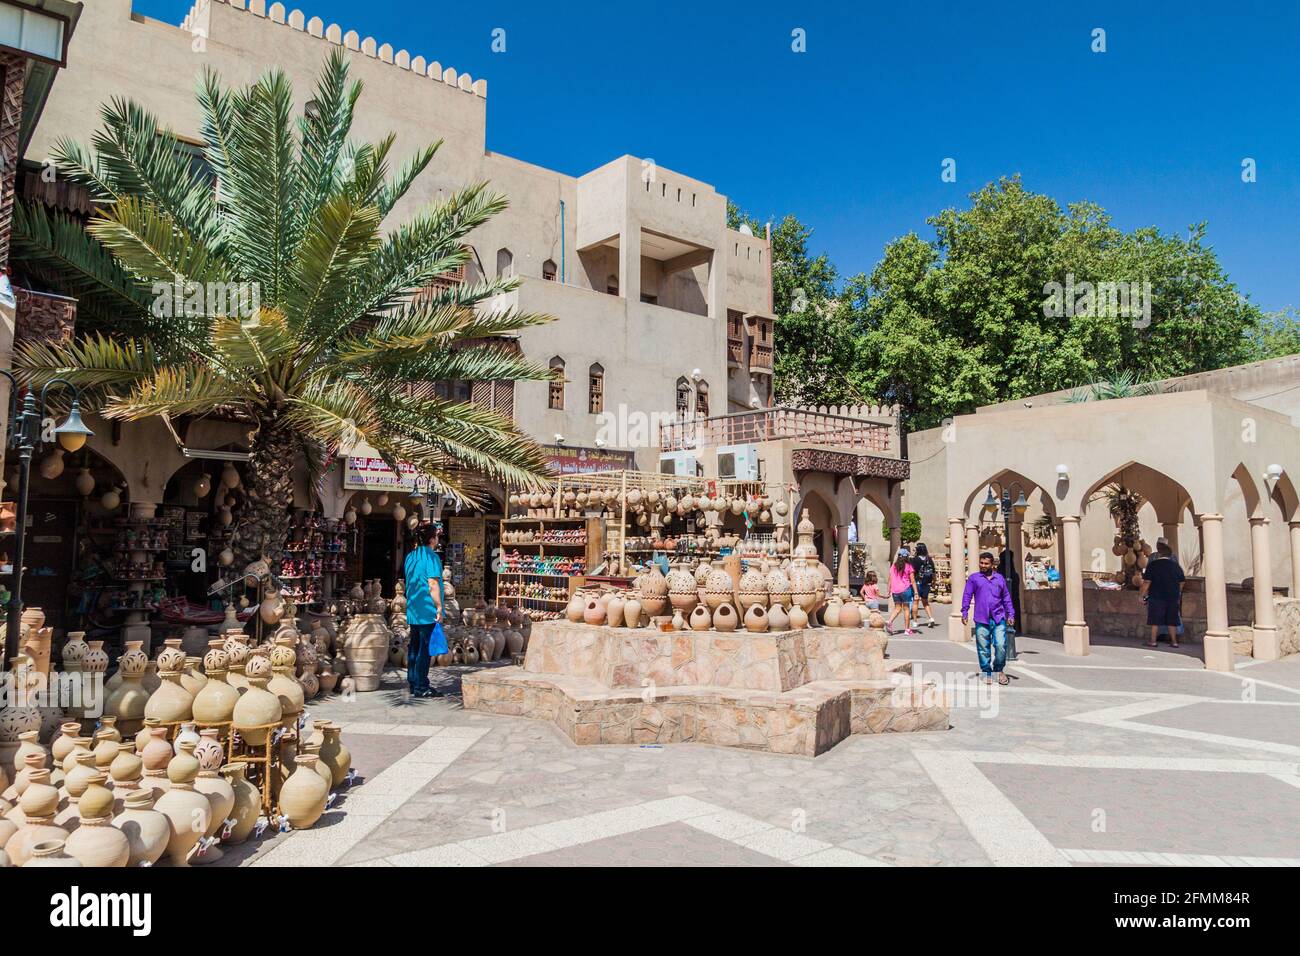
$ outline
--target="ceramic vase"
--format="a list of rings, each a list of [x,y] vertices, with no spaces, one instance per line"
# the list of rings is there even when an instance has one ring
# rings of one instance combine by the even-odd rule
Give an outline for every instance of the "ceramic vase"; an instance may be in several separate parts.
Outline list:
[[[712,625],[711,616],[708,608],[706,604],[698,604],[691,613],[689,620],[689,625],[692,630],[701,631],[706,631],[710,629]]]
[[[149,662],[142,649],[142,641],[127,642],[127,650],[119,657],[117,675],[120,679],[107,698],[104,708],[106,714],[115,717],[119,729],[124,735],[133,736],[141,730],[150,694],[143,682]]]
[[[169,820],[169,836],[166,853],[173,866],[188,866],[188,857],[208,827],[211,804],[207,797],[193,789],[199,770],[199,763],[188,750],[188,743],[186,749],[172,758],[167,768],[168,788],[157,800],[154,808]]]
[[[807,629],[809,622],[808,615],[802,607],[798,604],[793,604],[789,611],[789,616],[790,628],[793,630],[798,630]]]
[[[65,851],[87,867],[126,867],[130,854],[130,844],[124,833],[112,826],[113,794],[104,784],[107,779],[101,772],[85,791],[79,803],[80,825],[67,839]]]
[[[615,594],[607,603],[606,608],[606,623],[611,627],[618,627],[622,626],[626,603],[619,595]]]
[[[276,725],[283,719],[280,698],[266,689],[271,667],[269,660],[264,657],[253,657],[247,665],[249,686],[240,696],[232,715],[234,727],[248,744],[258,747],[265,745],[268,733],[267,725]]]
[[[840,614],[842,607],[842,602],[838,595],[835,595],[830,598],[823,612],[822,620],[825,625],[829,627],[836,627],[840,626],[839,622]]]
[[[745,614],[744,621],[746,630],[752,633],[766,633],[769,625],[767,611],[763,605],[755,603],[750,605]]]
[[[636,628],[640,627],[642,614],[642,603],[635,597],[631,597],[625,602],[623,610],[624,622],[625,626],[629,628]]]
[[[321,763],[329,769],[331,774],[331,786],[336,787],[342,784],[351,767],[351,753],[341,739],[341,727],[328,723],[323,729],[323,739],[320,745],[319,758]]]
[[[225,651],[208,651],[205,658],[208,680],[195,697],[192,706],[193,717],[198,721],[204,723],[221,723],[230,721],[239,698],[239,691],[227,682],[227,672],[224,665],[228,658]]]
[[[387,657],[391,634],[381,614],[359,614],[352,618],[344,635],[344,646],[349,674],[353,679],[355,690],[359,692],[370,692],[378,689]]]
[[[112,825],[124,835],[128,844],[128,857],[126,865],[130,867],[154,865],[166,850],[170,836],[170,822],[166,816],[154,809],[154,796],[151,790],[134,790],[127,794],[122,812],[112,820]]]
[[[80,737],[80,722],[66,722],[60,725],[60,735],[52,742],[50,750],[54,765],[60,766],[74,747],[76,738]]]
[[[853,602],[849,602],[844,604],[840,610],[839,617],[839,626],[843,628],[860,628],[862,624],[861,606]]]
[[[19,808],[25,820],[17,831],[11,835],[3,848],[13,866],[22,867],[31,856],[34,845],[51,840],[64,841],[68,835],[64,829],[53,824],[59,801],[59,791],[49,784],[48,771],[41,771],[36,774],[19,802]]]
[[[329,789],[315,768],[318,758],[315,754],[300,754],[293,773],[285,782],[280,791],[280,809],[294,829],[305,829],[316,823],[324,811]]]
[[[783,632],[791,629],[790,615],[782,604],[776,601],[775,596],[768,610],[768,627],[771,632]]]
[[[233,845],[241,844],[248,838],[261,812],[261,795],[256,786],[246,779],[247,764],[240,762],[227,765],[223,770],[230,785],[235,799],[230,815],[235,822],[229,835],[225,837],[224,842]]]
[[[588,598],[584,606],[583,619],[585,623],[596,626],[604,624],[606,618],[606,614],[604,606],[596,597]]]
[[[575,593],[568,603],[565,610],[565,616],[568,621],[574,623],[578,623],[583,621],[583,614],[585,607],[585,602],[582,596]]]
[[[723,602],[714,610],[712,618],[713,628],[719,632],[728,633],[736,631],[739,621],[738,616],[734,607],[729,603]]]
[[[192,719],[193,696],[185,690],[180,681],[180,666],[173,669],[160,670],[161,683],[157,690],[149,697],[144,710],[144,716],[153,718],[161,724],[167,724]]]

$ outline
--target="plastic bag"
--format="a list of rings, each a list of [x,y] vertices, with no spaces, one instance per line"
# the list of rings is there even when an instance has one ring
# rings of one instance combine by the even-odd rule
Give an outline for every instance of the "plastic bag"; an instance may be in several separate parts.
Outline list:
[[[429,653],[431,657],[447,653],[448,647],[446,636],[441,622],[435,622],[432,626],[429,639]]]

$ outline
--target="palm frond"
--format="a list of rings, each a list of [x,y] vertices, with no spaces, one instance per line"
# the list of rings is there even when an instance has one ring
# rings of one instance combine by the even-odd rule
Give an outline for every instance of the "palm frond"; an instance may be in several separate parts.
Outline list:
[[[19,348],[15,357],[15,369],[21,382],[30,387],[41,387],[56,378],[64,378],[83,389],[102,394],[110,391],[127,389],[154,375],[159,365],[158,357],[150,341],[129,339],[121,343],[96,333],[64,344],[51,344],[32,341],[24,342]]]
[[[157,369],[154,374],[137,382],[127,394],[108,396],[102,414],[109,419],[134,420],[160,415],[170,417],[210,411],[213,407],[243,404],[249,396],[245,387],[222,376],[209,365],[196,363],[188,365],[167,366]]]
[[[187,233],[166,211],[135,195],[124,195],[89,223],[85,230],[111,251],[123,265],[140,279],[152,283],[174,283],[178,277],[195,282],[225,281],[228,276],[222,259],[212,256],[201,240]]]
[[[430,164],[443,143],[441,139],[434,143],[418,150],[409,158],[395,177],[385,185],[378,199],[378,205],[381,217],[386,217],[392,209],[406,194],[415,181]]]
[[[362,84],[358,81],[349,82],[347,58],[341,48],[334,47],[327,56],[312,98],[314,109],[309,111],[299,120],[300,153],[299,174],[299,215],[304,232],[322,205],[335,193],[339,180],[339,162],[346,146]]]

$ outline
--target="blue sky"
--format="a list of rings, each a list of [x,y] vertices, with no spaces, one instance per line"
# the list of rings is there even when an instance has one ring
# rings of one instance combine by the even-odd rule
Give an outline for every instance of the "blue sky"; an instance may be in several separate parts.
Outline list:
[[[763,220],[792,212],[814,228],[813,250],[827,252],[844,275],[872,269],[888,241],[911,230],[932,237],[924,219],[999,176],[1021,173],[1027,187],[1065,202],[1087,199],[1103,205],[1122,229],[1150,225],[1178,233],[1197,220],[1209,221],[1209,238],[1234,282],[1264,308],[1300,307],[1300,5],[1290,2],[948,2],[799,4],[751,0],[746,4],[658,3],[448,4],[402,0],[300,0],[302,11],[489,80],[488,147],[496,151],[577,175],[627,152],[709,182]],[[134,0],[136,12],[179,23],[191,0]],[[1247,156],[1257,163],[1257,182],[1243,184],[1240,165]],[[806,30],[807,53],[791,52],[791,30]],[[941,182],[941,163],[955,158],[957,182]],[[1093,29],[1106,30],[1106,53],[1091,52]],[[505,29],[506,52],[491,51],[492,30]]]

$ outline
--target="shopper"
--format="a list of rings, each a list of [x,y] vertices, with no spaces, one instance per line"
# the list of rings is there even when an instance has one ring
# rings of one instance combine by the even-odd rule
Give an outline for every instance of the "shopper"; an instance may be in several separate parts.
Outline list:
[[[912,627],[912,616],[916,582],[914,570],[910,562],[910,554],[907,548],[900,548],[890,569],[890,592],[893,603],[893,609],[887,625],[887,633],[894,634],[893,625],[900,611],[904,614],[905,632],[910,637],[915,633]]]
[[[438,522],[420,524],[416,531],[416,547],[406,555],[404,566],[406,586],[406,614],[409,627],[408,662],[408,684],[411,695],[418,698],[428,698],[440,696],[429,684],[429,674],[431,663],[431,640],[436,630],[440,635],[443,616],[443,569],[441,557],[436,550],[442,529]],[[440,652],[446,653],[445,637]]]
[[[1158,632],[1161,627],[1168,628],[1171,648],[1179,648],[1178,629],[1181,624],[1180,615],[1181,585],[1185,578],[1183,571],[1174,557],[1169,541],[1162,537],[1157,540],[1156,549],[1143,572],[1143,579],[1141,587],[1142,598],[1147,606],[1147,623],[1150,628],[1150,642],[1144,646],[1155,648],[1158,644]]]
[[[1009,685],[1009,679],[1004,672],[1006,660],[1006,634],[1008,625],[1014,625],[1015,611],[1005,578],[994,570],[995,560],[990,551],[979,554],[979,571],[967,579],[962,599],[961,616],[963,625],[968,623],[973,603],[973,611],[978,657],[983,679],[990,683],[995,675],[999,685]]]
[[[925,543],[921,542],[916,545],[916,552],[911,562],[917,584],[916,596],[917,600],[916,624],[920,627],[920,614],[923,609],[927,618],[926,626],[932,628],[937,626],[929,601],[929,596],[936,574],[936,567]]]

